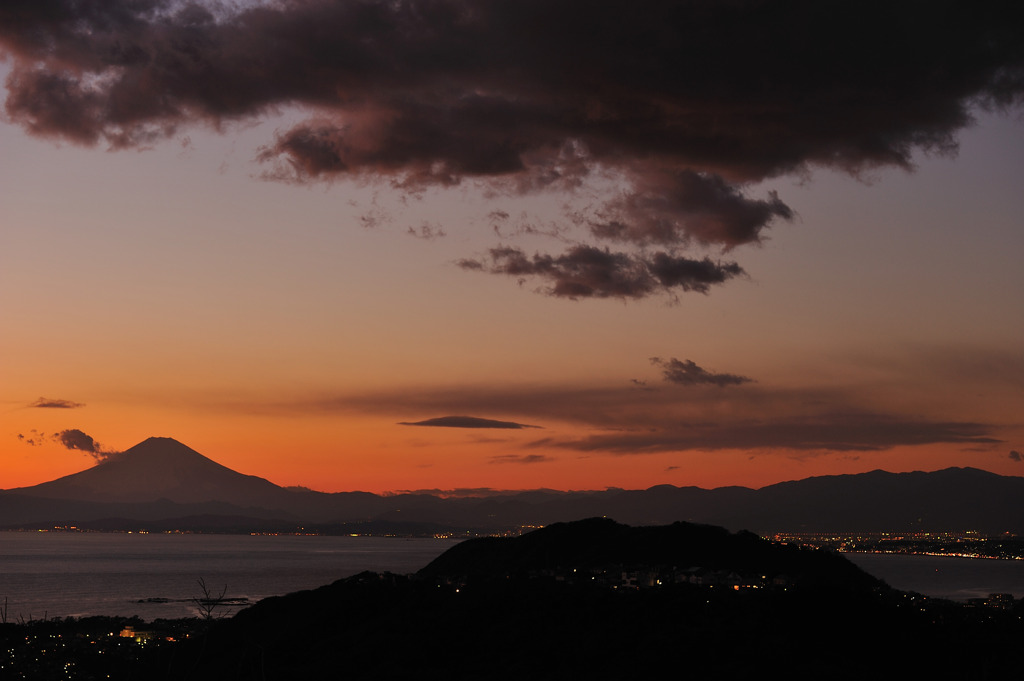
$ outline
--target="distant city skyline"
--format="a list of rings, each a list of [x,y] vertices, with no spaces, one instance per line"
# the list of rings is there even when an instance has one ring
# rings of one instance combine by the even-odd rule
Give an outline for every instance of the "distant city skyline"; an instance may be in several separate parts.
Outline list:
[[[52,0],[0,7],[0,64],[5,112],[0,119],[0,489],[32,485],[78,471],[152,436],[172,437],[235,470],[321,491],[649,487],[657,484],[756,487],[819,475],[971,466],[1005,475],[1024,476],[1024,197],[1019,186],[1024,173],[1024,51],[1018,9],[990,3],[817,4],[813,3],[652,4],[645,13],[624,2],[363,3],[247,2],[235,6],[109,3],[96,7]]]

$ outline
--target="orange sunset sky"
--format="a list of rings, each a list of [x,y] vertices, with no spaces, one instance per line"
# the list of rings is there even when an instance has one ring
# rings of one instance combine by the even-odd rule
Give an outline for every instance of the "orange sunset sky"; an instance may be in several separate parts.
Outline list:
[[[84,469],[151,436],[170,436],[228,467],[282,484],[345,491],[764,485],[813,475],[971,467],[1024,476],[1024,149],[1022,41],[998,32],[1006,18],[965,19],[959,3],[942,3],[920,31],[901,30],[922,18],[893,9],[891,32],[871,22],[872,2],[837,23],[871,35],[876,58],[851,62],[856,40],[815,32],[825,21],[797,2],[769,18],[739,3],[708,3],[697,18],[669,2],[637,14],[626,3],[534,2],[251,2],[228,6],[112,2],[104,9],[50,0],[0,8],[0,97],[0,489],[31,485]]]

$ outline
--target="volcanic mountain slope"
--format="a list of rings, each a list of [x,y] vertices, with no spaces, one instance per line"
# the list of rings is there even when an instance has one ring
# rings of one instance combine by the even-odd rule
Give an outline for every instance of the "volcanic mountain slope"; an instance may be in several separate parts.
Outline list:
[[[84,471],[34,486],[8,491],[32,497],[99,502],[148,502],[163,499],[186,504],[216,501],[247,507],[271,507],[287,505],[293,493],[260,477],[241,474],[211,460],[174,439],[161,437],[152,437],[119,454]]]

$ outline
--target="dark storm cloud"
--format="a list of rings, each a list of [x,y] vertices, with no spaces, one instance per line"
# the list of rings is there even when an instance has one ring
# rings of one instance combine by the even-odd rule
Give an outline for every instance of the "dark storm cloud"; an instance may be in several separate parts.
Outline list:
[[[1011,450],[1008,455],[1011,460],[1019,462],[1024,460],[1024,457],[1022,457],[1021,453],[1015,450]]]
[[[32,408],[70,409],[84,407],[84,404],[62,399],[53,399],[41,397],[29,405],[28,406]]]
[[[215,122],[261,114],[274,106],[300,102],[343,117],[314,119],[283,135],[273,146],[296,162],[312,159],[308,172],[344,172],[365,167],[383,170],[441,164],[454,172],[487,176],[521,171],[532,155],[536,166],[565,168],[565,144],[577,144],[578,156],[641,171],[698,168],[749,180],[789,171],[811,162],[857,168],[885,163],[908,165],[914,147],[944,150],[956,144],[951,135],[970,120],[969,105],[978,102],[1001,104],[1019,100],[1022,84],[1021,10],[1011,3],[910,1],[846,3],[745,1],[722,3],[651,0],[640,13],[626,0],[593,3],[582,0],[419,0],[412,2],[285,0],[218,16],[201,5],[162,0],[91,2],[68,0],[12,0],[0,8],[0,40],[17,59],[8,113],[35,131],[81,141],[131,140],[140,128],[202,119]]]
[[[417,422],[400,422],[398,425],[480,429],[514,429],[535,428],[539,427],[526,424],[467,416],[449,416],[429,419]]]
[[[772,223],[793,218],[793,211],[778,195],[752,196],[754,183],[823,165],[855,173],[881,166],[911,167],[915,152],[953,153],[958,131],[972,122],[971,108],[1017,106],[1024,91],[1024,6],[1013,2],[933,0],[834,2],[791,0],[680,1],[574,0],[280,0],[253,5],[189,4],[174,0],[8,0],[0,6],[0,50],[13,58],[5,107],[7,118],[36,135],[113,148],[144,147],[198,122],[218,128],[297,106],[310,112],[309,119],[276,134],[257,155],[270,177],[299,181],[348,177],[381,180],[412,191],[429,185],[452,186],[470,177],[496,193],[577,189],[596,177],[616,176],[622,189],[586,208],[577,223],[594,240],[616,242],[634,250],[608,262],[610,288],[550,272],[551,292],[570,297],[640,297],[668,290],[706,290],[637,275],[649,266],[640,249],[657,243],[671,262],[691,242],[726,249],[760,240]],[[474,269],[503,274],[502,265]]]
[[[691,360],[679,360],[673,357],[667,361],[657,357],[650,358],[652,364],[661,368],[664,380],[681,385],[693,385],[706,384],[722,387],[753,382],[753,379],[743,376],[725,373],[716,373],[710,372],[696,364]]]
[[[480,270],[517,277],[524,281],[526,277],[538,277],[550,283],[543,291],[551,296],[570,298],[643,298],[655,292],[693,291],[707,293],[712,285],[720,284],[744,273],[736,263],[725,263],[707,258],[697,260],[661,252],[649,256],[618,252],[587,245],[575,245],[559,256],[538,253],[529,256],[520,249],[506,246],[491,249],[487,261],[464,259],[457,264],[464,269]]]

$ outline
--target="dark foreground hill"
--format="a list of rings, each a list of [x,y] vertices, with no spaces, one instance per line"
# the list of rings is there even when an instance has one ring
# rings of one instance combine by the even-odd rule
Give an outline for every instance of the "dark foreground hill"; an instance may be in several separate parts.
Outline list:
[[[605,582],[621,576],[622,571],[651,573],[664,583],[697,577],[709,582],[708,573],[733,573],[733,579],[746,585],[774,583],[868,591],[883,584],[837,554],[771,543],[749,532],[732,533],[720,527],[679,522],[666,526],[629,527],[606,518],[594,518],[569,523],[560,523],[513,538],[495,537],[471,539],[454,546],[422,569],[417,575],[426,579],[479,579],[549,574],[563,580],[578,581],[595,577],[595,573],[613,573]]]
[[[949,603],[926,604],[920,597],[893,592],[855,569],[837,567],[844,559],[818,561],[819,552],[793,549],[785,560],[795,576],[846,571],[844,575],[759,588],[670,582],[644,588],[626,588],[620,566],[637,566],[647,559],[674,560],[679,556],[726,568],[736,559],[761,568],[775,551],[748,535],[682,525],[665,528],[631,528],[604,521],[586,521],[540,530],[518,539],[463,543],[413,576],[365,573],[313,590],[265,600],[185,643],[154,648],[135,678],[211,680],[374,679],[641,679],[671,677],[691,679],[747,679],[768,676],[795,679],[1011,678],[1019,668],[1014,652],[1024,630],[1016,613],[1000,612],[996,618]],[[619,581],[566,579],[565,567],[589,574],[620,567]],[[658,546],[666,541],[693,544],[685,547]]]

